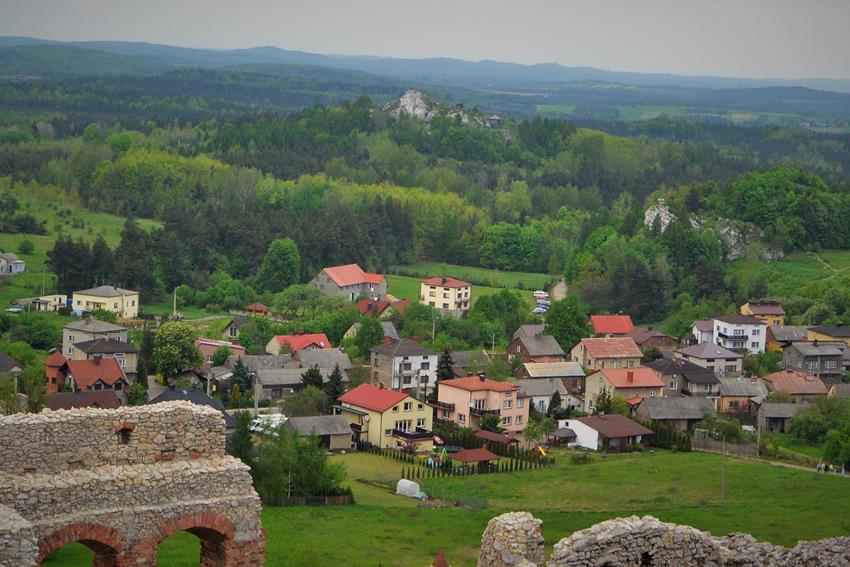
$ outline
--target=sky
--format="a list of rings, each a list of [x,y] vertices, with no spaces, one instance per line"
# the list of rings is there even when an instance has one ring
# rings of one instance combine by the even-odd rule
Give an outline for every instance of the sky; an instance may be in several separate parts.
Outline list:
[[[850,78],[850,0],[416,0],[228,0],[0,0],[0,35],[17,35],[62,40],[128,40],[207,48],[240,48],[264,45],[321,53],[407,57],[452,57],[470,60],[489,59],[521,63],[558,63],[569,66],[592,66],[610,70],[760,78]]]

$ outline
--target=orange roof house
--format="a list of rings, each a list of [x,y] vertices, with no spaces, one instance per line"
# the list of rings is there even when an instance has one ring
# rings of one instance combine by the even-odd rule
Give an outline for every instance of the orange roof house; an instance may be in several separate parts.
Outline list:
[[[113,358],[106,358],[96,357],[91,359],[81,360],[68,360],[65,365],[65,371],[72,386],[75,391],[99,390],[110,389],[121,391],[128,387],[129,383],[117,360]]]
[[[401,300],[392,302],[387,300],[379,300],[363,299],[354,304],[360,313],[367,316],[383,318],[387,317],[395,311],[403,315],[406,310],[412,303],[408,300]]]
[[[600,335],[608,337],[618,336],[622,336],[635,330],[631,318],[627,315],[590,315],[590,322],[595,335]]]
[[[806,401],[810,399],[825,396],[829,391],[821,379],[813,375],[803,372],[786,369],[761,377],[770,392],[785,392],[793,396],[799,401]]]
[[[635,342],[631,337],[612,337],[608,338],[584,338],[571,351],[572,360],[581,364],[584,368],[591,369],[633,367],[639,366],[642,355],[641,351]]]
[[[471,284],[455,278],[449,277],[434,277],[423,280],[421,283],[429,286],[437,286],[451,288],[455,288],[470,287]]]
[[[384,275],[365,272],[357,263],[324,268],[309,284],[329,295],[344,297],[351,301],[355,300],[359,297],[364,296],[374,300],[386,300],[387,288],[387,283]]]
[[[307,334],[303,333],[297,333],[293,335],[278,335],[273,337],[266,346],[267,353],[275,355],[279,355],[284,347],[288,346],[290,352],[295,352],[301,350],[329,349],[333,347],[324,333]]]
[[[409,396],[406,393],[382,387],[364,383],[344,394],[338,398],[338,402],[368,409],[382,413],[401,402]]]
[[[613,396],[619,396],[625,399],[631,405],[639,404],[641,399],[648,397],[659,397],[663,395],[664,382],[661,375],[653,369],[648,367],[637,367],[635,368],[603,368],[587,376],[585,387],[585,401],[584,412],[589,413],[594,412],[596,399],[603,389]]]
[[[269,307],[259,302],[255,302],[248,305],[245,309],[249,315],[260,316],[265,316],[269,315]]]

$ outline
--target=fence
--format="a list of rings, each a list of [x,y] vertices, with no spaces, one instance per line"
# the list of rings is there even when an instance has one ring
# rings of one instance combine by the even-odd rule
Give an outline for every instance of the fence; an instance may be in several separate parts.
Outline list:
[[[514,472],[549,467],[555,464],[554,457],[550,456],[545,457],[536,452],[537,457],[531,457],[531,451],[520,450],[516,451],[525,458],[504,456],[498,461],[490,463],[457,464],[449,457],[437,465],[429,465],[429,459],[392,449],[387,449],[363,444],[357,447],[362,451],[393,459],[411,465],[402,468],[401,477],[411,480],[449,476],[458,476],[493,473]]]
[[[313,506],[336,505],[348,505],[356,503],[352,494],[346,494],[345,495],[331,496],[297,497],[288,497],[274,498],[264,503],[273,506]]]
[[[741,444],[727,443],[710,439],[705,439],[693,438],[691,441],[691,446],[693,450],[703,451],[741,457],[749,457],[753,458],[759,456],[756,444]]]

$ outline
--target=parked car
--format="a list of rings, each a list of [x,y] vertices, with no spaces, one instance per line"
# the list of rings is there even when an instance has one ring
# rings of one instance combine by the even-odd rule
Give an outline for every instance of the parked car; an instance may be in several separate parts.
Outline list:
[[[543,307],[548,309],[551,305],[551,301],[544,299],[538,299],[537,302],[538,306]]]
[[[287,419],[285,415],[281,414],[267,414],[257,416],[253,421],[250,428],[252,432],[260,432],[268,430],[275,430],[283,424]]]
[[[533,310],[532,314],[540,315],[544,314],[549,310],[545,308],[539,306]]]
[[[550,295],[546,292],[541,290],[533,291],[533,295],[535,299],[548,299]]]

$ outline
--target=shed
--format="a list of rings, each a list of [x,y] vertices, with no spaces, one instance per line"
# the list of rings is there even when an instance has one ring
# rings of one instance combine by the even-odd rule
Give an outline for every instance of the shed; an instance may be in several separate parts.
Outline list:
[[[320,446],[331,451],[347,450],[351,448],[352,431],[348,421],[343,415],[325,415],[321,416],[297,417],[289,418],[283,427],[295,430],[302,437],[308,437],[313,433],[319,438]]]

